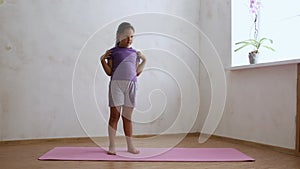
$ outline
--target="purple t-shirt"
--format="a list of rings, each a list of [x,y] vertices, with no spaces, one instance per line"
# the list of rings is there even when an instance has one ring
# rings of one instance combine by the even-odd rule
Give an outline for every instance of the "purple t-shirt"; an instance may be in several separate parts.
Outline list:
[[[107,58],[112,60],[113,69],[112,67],[112,69],[113,73],[111,77],[111,80],[120,80],[137,81],[136,74],[137,74],[136,70],[136,66],[139,61],[140,61],[138,56],[137,55],[137,51],[131,48],[113,47],[115,48],[110,49],[112,52],[109,58]]]

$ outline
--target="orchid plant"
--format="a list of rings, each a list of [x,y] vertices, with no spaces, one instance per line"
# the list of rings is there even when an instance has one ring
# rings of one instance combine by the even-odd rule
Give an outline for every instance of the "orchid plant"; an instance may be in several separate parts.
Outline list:
[[[254,19],[253,25],[254,27],[253,38],[252,38],[242,41],[235,43],[235,45],[241,45],[240,47],[233,51],[235,51],[236,52],[245,47],[249,46],[253,46],[254,48],[254,50],[249,53],[249,57],[253,55],[258,54],[260,47],[264,47],[273,51],[275,51],[274,49],[269,46],[265,45],[263,45],[263,43],[268,42],[271,44],[273,43],[273,40],[263,37],[265,38],[258,39],[259,27],[259,17],[262,6],[261,0],[250,0],[250,12]]]

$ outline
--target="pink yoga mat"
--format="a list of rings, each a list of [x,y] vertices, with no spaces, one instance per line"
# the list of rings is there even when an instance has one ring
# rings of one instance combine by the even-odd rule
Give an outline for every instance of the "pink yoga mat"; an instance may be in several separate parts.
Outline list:
[[[254,161],[254,159],[246,155],[235,149],[231,148],[174,148],[170,149],[158,148],[140,148],[140,154],[132,154],[127,152],[126,149],[117,149],[117,155],[107,155],[106,150],[99,147],[56,147],[45,154],[38,159],[41,160],[48,160],[81,161],[154,161],[161,162],[165,161],[188,162],[204,162],[243,161]]]

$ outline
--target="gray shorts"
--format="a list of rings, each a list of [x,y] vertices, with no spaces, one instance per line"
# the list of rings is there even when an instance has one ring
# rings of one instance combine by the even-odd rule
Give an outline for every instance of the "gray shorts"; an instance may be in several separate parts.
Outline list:
[[[135,102],[137,86],[136,82],[132,81],[122,80],[111,80],[109,84],[109,106],[111,107],[122,106],[131,107],[135,107]]]

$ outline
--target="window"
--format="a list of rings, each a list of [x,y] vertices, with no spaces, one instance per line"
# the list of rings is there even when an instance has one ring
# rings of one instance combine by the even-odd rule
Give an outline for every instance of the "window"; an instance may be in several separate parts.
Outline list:
[[[265,37],[272,39],[274,43],[271,45],[276,51],[274,52],[264,48],[260,49],[259,59],[258,63],[264,63],[269,62],[289,60],[296,59],[300,59],[300,43],[298,42],[300,39],[300,1],[298,0],[282,1],[284,0],[260,0],[261,4],[260,12],[259,17],[258,37],[261,38]],[[235,45],[236,42],[241,41],[248,39],[253,38],[254,24],[254,15],[250,11],[250,0],[232,0],[232,66],[246,65],[249,64],[248,53],[252,50],[250,46],[235,52],[234,51],[238,46]]]

